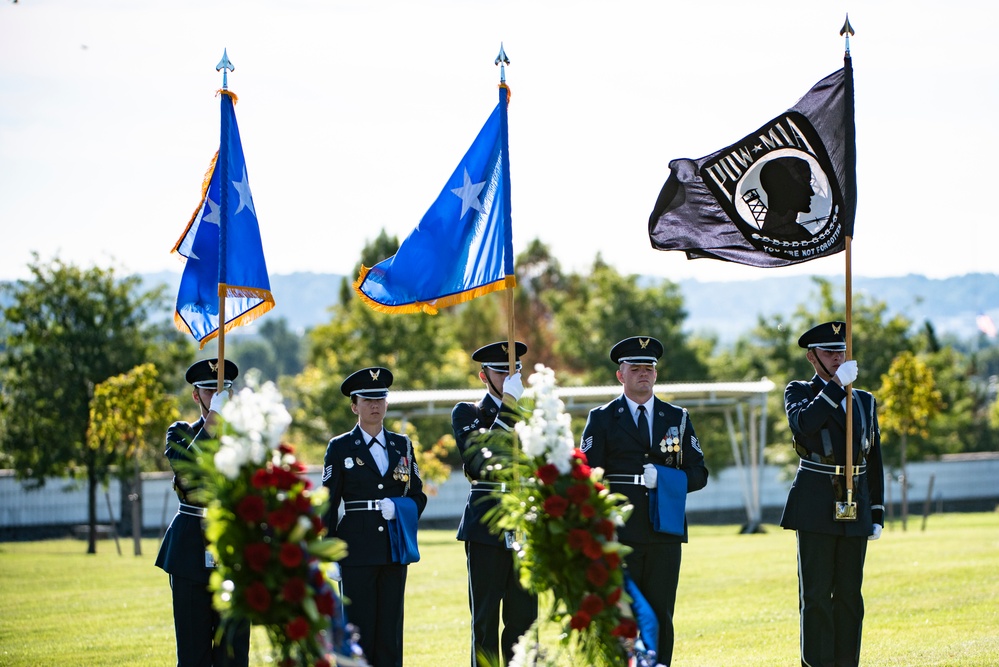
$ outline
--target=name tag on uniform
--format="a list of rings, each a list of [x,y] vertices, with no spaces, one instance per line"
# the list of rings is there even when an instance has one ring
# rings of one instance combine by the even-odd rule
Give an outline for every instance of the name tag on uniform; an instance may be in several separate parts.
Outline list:
[[[216,568],[218,564],[213,555],[209,550],[205,550],[205,568]]]

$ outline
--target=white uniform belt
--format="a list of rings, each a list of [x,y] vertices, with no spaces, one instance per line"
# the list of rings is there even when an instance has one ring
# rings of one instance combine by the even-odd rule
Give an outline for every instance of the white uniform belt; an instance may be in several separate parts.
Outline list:
[[[477,481],[472,483],[471,491],[473,492],[477,491],[482,492],[490,492],[494,491],[505,492],[508,490],[506,483],[491,482],[485,481]]]
[[[191,505],[184,503],[180,503],[178,509],[178,513],[203,518],[206,516],[206,509],[202,507]]]
[[[380,510],[380,500],[359,500],[357,501],[345,501],[344,504],[345,511],[371,511]]]
[[[612,484],[618,484],[645,485],[644,475],[642,474],[633,475],[627,474],[608,474],[603,477]]]
[[[836,475],[840,476],[845,475],[845,466],[826,464],[802,459],[799,462],[799,470],[804,470],[823,474]],[[853,465],[853,475],[860,475],[866,473],[866,464]]]

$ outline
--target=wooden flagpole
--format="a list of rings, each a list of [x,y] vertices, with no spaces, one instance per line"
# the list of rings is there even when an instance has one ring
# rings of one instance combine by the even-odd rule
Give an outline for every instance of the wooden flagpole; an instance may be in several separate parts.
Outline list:
[[[852,73],[849,39],[854,33],[847,14],[845,22],[839,34],[845,37],[845,56],[848,78],[847,99],[845,113],[847,117],[846,157],[848,174],[847,197],[856,197],[855,168],[855,142]],[[846,435],[845,452],[846,500],[848,509],[853,506],[853,396],[852,383],[845,387],[846,393]],[[852,341],[852,225],[851,232],[845,236],[845,328],[846,347],[845,360],[853,360]],[[854,508],[852,518],[856,519],[856,512]]]
[[[227,173],[229,158],[229,129],[227,121],[228,115],[223,113],[219,156],[217,166],[220,170],[219,262],[218,287],[219,306],[218,321],[217,385],[216,392],[220,393],[224,390],[225,360],[226,288],[226,238],[228,218],[228,177]],[[226,49],[215,70],[223,72],[223,94],[227,94],[227,72],[235,70],[227,56]]]

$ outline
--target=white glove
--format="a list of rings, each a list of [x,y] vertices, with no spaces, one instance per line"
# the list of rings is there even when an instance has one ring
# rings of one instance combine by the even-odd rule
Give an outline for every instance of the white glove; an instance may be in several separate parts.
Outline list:
[[[645,464],[643,467],[644,480],[645,486],[649,489],[655,489],[657,486],[657,475],[658,477],[657,469],[651,464]]]
[[[513,397],[515,401],[519,401],[524,391],[520,372],[516,372],[516,373],[505,378],[503,384],[503,393],[508,394]]]
[[[835,374],[836,379],[845,387],[853,383],[856,379],[858,375],[858,369],[856,360],[849,360],[844,362],[838,369]]]
[[[876,522],[873,526],[873,531],[869,538],[867,539],[871,540],[875,540],[879,539],[882,533],[883,527],[881,524],[876,524]]]
[[[328,566],[327,574],[332,581],[341,581],[342,579],[341,570],[339,564],[334,562]]]
[[[386,498],[379,501],[379,508],[384,519],[388,521],[395,519],[396,513],[396,509],[395,505],[391,500]]]
[[[209,410],[221,415],[222,409],[230,397],[228,391],[223,391],[221,392],[216,392],[212,397],[210,403]]]

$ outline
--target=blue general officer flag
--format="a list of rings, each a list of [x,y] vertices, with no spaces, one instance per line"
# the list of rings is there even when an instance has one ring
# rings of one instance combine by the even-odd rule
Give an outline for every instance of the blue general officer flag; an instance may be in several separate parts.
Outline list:
[[[194,336],[202,348],[219,334],[219,304],[221,295],[225,295],[224,331],[247,324],[274,307],[254,205],[248,183],[247,171],[234,111],[234,94],[222,89],[220,147],[204,178],[200,203],[173,251],[187,259],[178,294],[174,319],[177,328]]]
[[[364,302],[377,311],[393,313],[423,312],[436,315],[438,309],[467,301],[490,292],[515,287],[510,208],[510,184],[507,117],[509,89],[501,83],[498,104],[434,202],[415,229],[401,244],[396,254],[370,268],[362,266],[354,288]]]

